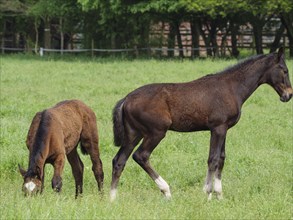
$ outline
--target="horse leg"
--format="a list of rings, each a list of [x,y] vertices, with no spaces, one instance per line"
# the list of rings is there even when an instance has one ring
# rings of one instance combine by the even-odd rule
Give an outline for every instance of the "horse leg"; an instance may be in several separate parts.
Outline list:
[[[41,179],[42,184],[40,192],[42,194],[44,189],[45,175],[45,164],[43,167],[43,174],[42,181]]]
[[[222,172],[218,172],[218,170],[222,170],[223,166],[223,161],[221,158],[221,150],[225,144],[225,139],[227,131],[227,127],[224,125],[215,128],[211,130],[210,150],[209,154],[208,163],[208,169],[204,190],[208,195],[208,199],[209,201],[212,197],[212,184],[214,175],[217,170],[217,176],[215,180],[215,190],[217,194],[218,197],[221,196],[222,192],[221,180],[219,174]]]
[[[97,182],[99,191],[102,191],[103,186],[104,176],[102,162],[100,159],[99,146],[98,138],[97,134],[97,130],[95,126],[94,126],[90,129],[92,130],[85,128],[83,131],[81,135],[81,145],[84,150],[90,155],[90,158],[92,162],[92,170],[94,174],[95,178]]]
[[[151,135],[144,137],[143,141],[139,148],[137,149],[133,155],[133,159],[141,166],[154,181],[165,196],[167,199],[171,198],[171,194],[169,185],[168,184],[151,166],[149,160],[149,158],[152,152],[159,143],[165,136],[166,132],[156,131],[158,132],[153,132]]]
[[[96,145],[83,142],[82,145],[83,146],[87,146],[86,149],[90,156],[90,158],[92,162],[92,170],[93,172],[98,185],[98,189],[101,193],[102,192],[103,186],[104,177],[102,161],[101,161],[98,147],[95,147],[99,145]]]
[[[75,194],[75,198],[77,198],[79,194],[82,194],[83,190],[83,176],[84,166],[77,152],[77,150],[75,147],[67,156],[67,158],[71,166],[73,175],[75,180],[76,191]]]
[[[59,192],[61,191],[62,187],[62,179],[61,177],[64,166],[65,158],[65,154],[58,154],[56,158],[53,165],[54,167],[54,174],[52,180],[52,187],[54,191]]]
[[[225,159],[225,142],[226,138],[225,138],[223,143],[221,147],[221,151],[219,160],[219,164],[215,172],[214,189],[214,190],[216,193],[218,199],[222,199],[223,195],[222,194],[222,181],[221,183],[222,175],[221,176],[224,165]]]
[[[123,144],[120,148],[118,152],[115,156],[112,161],[112,167],[113,165],[112,172],[111,190],[110,193],[110,201],[114,201],[116,199],[117,193],[117,184],[118,186],[120,176],[124,169],[126,163],[135,146],[138,144],[141,139],[141,137],[137,135],[132,135],[132,137],[129,136],[131,135],[126,135],[127,140],[125,140],[125,144]]]

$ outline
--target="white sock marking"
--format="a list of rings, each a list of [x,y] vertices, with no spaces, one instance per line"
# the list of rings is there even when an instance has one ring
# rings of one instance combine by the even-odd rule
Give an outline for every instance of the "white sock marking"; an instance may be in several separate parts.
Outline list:
[[[110,194],[110,202],[112,202],[116,199],[117,195],[117,189],[111,189]]]
[[[222,193],[222,186],[221,179],[215,178],[214,183],[214,191],[217,193]]]
[[[31,181],[25,184],[24,185],[26,189],[30,192],[31,192],[35,189],[36,185],[36,184]]]
[[[164,194],[168,199],[171,198],[170,188],[166,181],[160,176],[156,179],[155,178],[155,182],[159,188]]]

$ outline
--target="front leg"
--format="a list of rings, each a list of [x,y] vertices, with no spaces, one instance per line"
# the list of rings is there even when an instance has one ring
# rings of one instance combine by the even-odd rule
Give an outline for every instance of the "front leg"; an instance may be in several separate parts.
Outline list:
[[[52,189],[57,192],[61,192],[62,186],[62,178],[60,176],[56,176],[54,175],[52,179]]]
[[[43,176],[41,181],[42,183],[40,193],[42,194],[44,189],[45,175],[45,166],[44,164],[43,171]]]
[[[208,199],[209,201],[212,197],[212,193],[213,189],[212,185],[214,176],[215,176],[214,189],[217,195],[217,198],[221,199],[222,197],[221,171],[222,171],[224,165],[225,153],[224,155],[225,149],[225,142],[227,130],[227,126],[226,125],[222,125],[211,130],[211,134],[210,149],[208,163],[208,169],[204,190],[208,195]]]
[[[57,192],[61,192],[62,186],[62,180],[61,176],[63,171],[65,159],[65,155],[63,154],[61,154],[57,156],[53,165],[54,167],[54,175],[52,179],[52,186],[53,190]]]

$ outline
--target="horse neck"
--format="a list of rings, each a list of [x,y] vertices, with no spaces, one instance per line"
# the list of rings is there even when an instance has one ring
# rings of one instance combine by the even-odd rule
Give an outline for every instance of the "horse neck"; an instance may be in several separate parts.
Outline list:
[[[43,139],[39,136],[35,141],[33,145],[33,147],[30,152],[29,159],[29,166],[28,170],[31,170],[33,174],[37,173],[39,174],[41,179],[43,178],[43,170],[45,163],[47,156],[48,158],[49,144],[49,139],[50,138],[46,137]]]
[[[248,66],[244,67],[240,70],[239,70],[235,76],[236,83],[234,88],[237,94],[242,105],[252,94],[260,85],[264,83],[264,76],[268,67],[264,64],[266,63],[259,60],[252,65],[253,66]]]
[[[36,154],[38,155],[30,155],[29,165],[28,172],[29,170],[31,174],[34,175],[38,174],[41,179],[43,178],[43,168],[45,164],[45,160],[41,154]]]

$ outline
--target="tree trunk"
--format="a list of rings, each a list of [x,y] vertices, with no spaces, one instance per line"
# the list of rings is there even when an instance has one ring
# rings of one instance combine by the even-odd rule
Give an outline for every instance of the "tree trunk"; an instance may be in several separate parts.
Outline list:
[[[205,43],[206,50],[207,52],[207,56],[212,56],[212,52],[210,42],[210,36],[207,37],[203,28],[203,26],[204,25],[200,24],[200,33]]]
[[[6,26],[6,22],[7,21],[3,20],[3,29],[1,43],[1,49],[2,47],[1,51],[2,49],[1,53],[4,54],[5,50],[4,51],[5,43],[5,38]]]
[[[214,56],[219,56],[219,50],[217,42],[217,21],[215,20],[214,19],[211,23],[210,35],[209,40],[210,38],[210,45],[212,45],[213,49],[212,49]]]
[[[94,38],[92,38],[91,41],[91,57],[94,57]]]
[[[283,24],[281,24],[279,29],[276,31],[275,38],[273,42],[270,46],[270,53],[275,52],[280,46],[280,41],[284,32],[285,28]]]
[[[59,20],[60,30],[60,40],[61,42],[60,43],[61,55],[63,55],[64,44],[64,40],[63,25],[63,21],[62,16]]]
[[[45,31],[44,36],[44,48],[49,49],[51,48],[51,40],[50,25],[50,20],[47,16],[44,20],[44,33]]]
[[[290,57],[293,57],[293,15],[291,14],[282,14],[281,16],[281,20],[287,31],[287,35],[289,40],[289,53]]]
[[[176,31],[177,41],[178,46],[179,50],[179,56],[182,58],[184,58],[184,55],[182,42],[180,30],[180,22],[176,21],[175,24]]]
[[[192,19],[190,23],[191,27],[192,43],[192,49],[191,54],[192,58],[197,57],[201,56],[200,55],[200,47],[199,42],[200,32],[199,28],[200,30],[199,22],[194,19]]]
[[[175,45],[175,37],[176,33],[175,29],[177,28],[175,28],[173,23],[171,21],[170,26],[170,27],[168,39],[168,57],[173,57],[174,55],[174,50],[171,49],[174,49]]]
[[[36,18],[34,22],[35,34],[35,48],[34,49],[36,55],[38,52],[39,37],[38,30],[38,26]]]
[[[232,52],[232,56],[237,57],[238,57],[239,53],[239,50],[237,48],[237,37],[239,25],[235,24],[232,21],[231,24],[231,38]]]
[[[73,40],[74,35],[73,32],[70,32],[70,48],[71,50],[74,49],[74,45]]]
[[[264,22],[260,19],[254,16],[252,24],[253,26],[253,32],[255,43],[255,47],[257,55],[258,54],[263,54],[263,50],[262,43],[263,43],[262,39],[263,33],[262,35],[262,30],[265,22]]]

